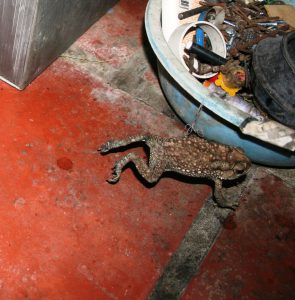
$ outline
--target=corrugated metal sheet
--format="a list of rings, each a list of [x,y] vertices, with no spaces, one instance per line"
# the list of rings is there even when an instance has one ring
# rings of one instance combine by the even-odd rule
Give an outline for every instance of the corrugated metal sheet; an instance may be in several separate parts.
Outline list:
[[[0,75],[2,79],[21,89],[22,89],[28,84],[39,74],[60,54],[65,50],[90,26],[110,8],[118,0],[111,0],[107,1],[99,0],[2,0],[0,3]]]
[[[37,0],[32,0],[28,1],[22,0],[2,0],[0,3],[0,75],[4,77],[7,80],[18,84],[23,76],[25,64],[29,49],[30,37],[35,16],[37,8]]]

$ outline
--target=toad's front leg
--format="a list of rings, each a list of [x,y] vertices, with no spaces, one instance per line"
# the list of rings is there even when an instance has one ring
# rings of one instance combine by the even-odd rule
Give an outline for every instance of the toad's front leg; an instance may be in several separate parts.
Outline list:
[[[149,167],[143,159],[139,157],[134,153],[130,153],[125,156],[116,162],[113,169],[113,173],[112,177],[107,181],[111,183],[116,183],[120,178],[120,176],[124,167],[130,162],[132,162],[135,166],[139,173],[147,182],[152,183],[157,182],[160,177],[164,171],[165,170],[165,166],[164,162],[156,164],[155,163],[155,167],[151,168]]]
[[[234,209],[238,207],[238,202],[235,198],[235,200],[231,200],[224,196],[223,191],[222,185],[222,181],[220,179],[216,179],[215,181],[214,194],[215,200],[219,207]]]

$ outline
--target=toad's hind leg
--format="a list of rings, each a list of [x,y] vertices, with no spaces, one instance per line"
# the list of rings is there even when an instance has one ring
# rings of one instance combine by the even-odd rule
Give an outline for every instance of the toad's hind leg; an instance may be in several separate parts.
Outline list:
[[[160,159],[161,160],[156,161],[152,158],[152,166],[147,165],[147,164],[143,159],[139,157],[134,153],[129,153],[118,161],[115,164],[113,169],[114,169],[112,177],[108,180],[108,182],[113,183],[117,182],[119,179],[123,169],[129,162],[132,162],[135,166],[139,173],[147,182],[152,183],[157,182],[160,177],[165,170],[165,164],[164,160]]]
[[[150,138],[149,136],[143,135],[138,135],[136,136],[132,136],[125,139],[119,140],[111,140],[100,146],[99,150],[101,153],[105,153],[113,149],[123,147],[136,142],[145,142],[149,140]]]

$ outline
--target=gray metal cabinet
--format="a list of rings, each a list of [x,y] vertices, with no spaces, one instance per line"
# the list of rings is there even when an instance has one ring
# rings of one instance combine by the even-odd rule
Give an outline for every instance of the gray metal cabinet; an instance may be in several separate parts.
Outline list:
[[[111,7],[118,1],[116,0],[0,0],[0,78],[19,89],[23,89],[78,38],[83,33]]]

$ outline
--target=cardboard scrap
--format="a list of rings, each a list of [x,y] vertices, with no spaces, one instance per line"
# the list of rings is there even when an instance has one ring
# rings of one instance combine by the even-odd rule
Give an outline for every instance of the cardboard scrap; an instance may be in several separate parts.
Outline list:
[[[295,27],[295,7],[290,5],[265,5],[265,8],[267,12],[270,17],[276,17],[276,16],[283,20],[287,22],[290,26]]]

